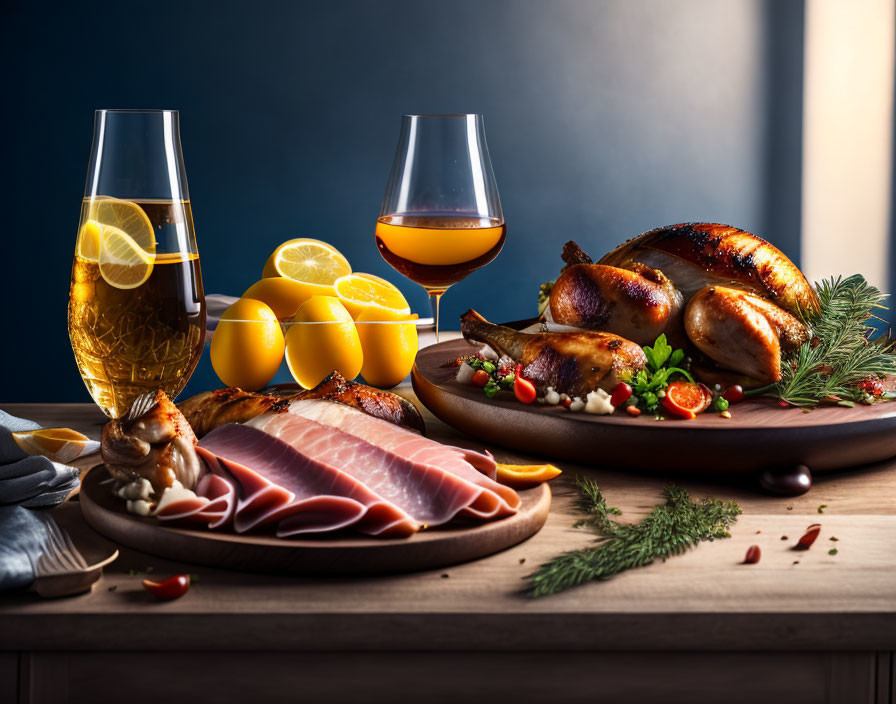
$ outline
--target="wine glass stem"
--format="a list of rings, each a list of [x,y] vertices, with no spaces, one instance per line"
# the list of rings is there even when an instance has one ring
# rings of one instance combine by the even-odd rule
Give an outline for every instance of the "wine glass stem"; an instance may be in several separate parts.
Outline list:
[[[444,294],[444,290],[428,290],[429,297],[432,310],[435,341],[437,344],[439,341],[439,311],[440,297]]]

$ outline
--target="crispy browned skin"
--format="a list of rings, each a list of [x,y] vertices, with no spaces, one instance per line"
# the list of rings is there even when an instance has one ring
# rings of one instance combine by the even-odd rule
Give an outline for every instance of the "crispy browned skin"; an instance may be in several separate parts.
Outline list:
[[[645,366],[646,359],[640,346],[615,334],[597,331],[554,333],[523,333],[504,326],[494,325],[473,310],[469,310],[461,317],[462,333],[466,339],[486,343],[500,354],[509,356],[522,365],[523,376],[541,387],[551,386],[558,392],[580,397],[597,388],[610,391],[624,378],[631,376]]]
[[[702,285],[726,281],[755,292],[796,316],[802,311],[816,311],[819,305],[817,295],[797,266],[778,249],[760,237],[735,227],[713,223],[686,223],[655,229],[628,241],[602,258],[598,263],[628,269],[635,262],[657,267],[655,253],[661,253],[678,259],[713,277],[716,281],[704,281]],[[666,267],[659,266],[681,291],[686,289]]]
[[[124,417],[110,421],[102,430],[101,455],[109,473],[120,482],[129,483],[141,478],[148,479],[157,495],[177,480],[186,488],[193,489],[203,469],[195,453],[196,437],[189,424],[163,390],[138,396]]]
[[[422,433],[425,429],[422,417],[414,405],[405,399],[392,393],[347,380],[334,371],[314,389],[304,389],[294,384],[282,384],[255,392],[249,392],[233,387],[198,394],[180,403],[179,407],[199,437],[203,436],[214,428],[227,423],[242,423],[269,411],[286,411],[291,400],[308,399],[323,399],[350,405],[373,416]]]
[[[680,317],[681,297],[671,282],[663,273],[638,264],[633,264],[632,269],[627,269],[597,264],[578,263],[567,267],[557,280],[550,296],[551,317],[557,323],[595,330],[609,330],[641,345],[650,344],[662,333],[675,327],[672,323]]]
[[[716,286],[705,288],[692,297],[686,309],[684,319],[686,332],[693,344],[722,368],[739,372],[755,380],[747,386],[767,384],[781,379],[781,352],[794,349],[808,339],[808,332],[802,323],[788,312],[756,294],[736,289]]]

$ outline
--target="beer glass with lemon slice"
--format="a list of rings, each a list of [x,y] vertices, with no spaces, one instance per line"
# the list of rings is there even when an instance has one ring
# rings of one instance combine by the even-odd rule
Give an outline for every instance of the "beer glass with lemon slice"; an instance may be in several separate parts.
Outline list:
[[[136,395],[161,388],[173,399],[186,384],[199,359],[203,347],[206,318],[202,282],[187,183],[181,151],[178,112],[170,110],[100,110],[96,112],[94,135],[76,243],[68,310],[69,335],[78,367],[92,398],[110,418],[125,414]]]

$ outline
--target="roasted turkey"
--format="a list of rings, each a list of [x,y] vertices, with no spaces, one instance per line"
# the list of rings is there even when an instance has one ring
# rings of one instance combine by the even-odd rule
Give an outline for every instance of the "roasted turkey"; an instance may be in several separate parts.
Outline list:
[[[808,340],[809,332],[802,321],[805,313],[818,310],[818,297],[798,267],[774,246],[754,234],[729,226],[710,223],[689,223],[665,227],[647,232],[621,245],[595,263],[572,241],[565,245],[562,258],[567,265],[551,290],[546,317],[556,324],[614,333],[641,345],[651,344],[663,332],[672,344],[680,346],[691,344],[710,361],[705,376],[712,377],[719,371],[749,386],[761,386],[781,379],[781,356]]]

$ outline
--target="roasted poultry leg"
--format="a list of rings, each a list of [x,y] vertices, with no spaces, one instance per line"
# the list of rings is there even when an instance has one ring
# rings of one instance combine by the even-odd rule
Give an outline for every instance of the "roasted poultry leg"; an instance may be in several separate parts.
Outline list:
[[[712,285],[701,290],[691,298],[684,313],[684,323],[687,336],[696,347],[723,368],[737,371],[754,380],[753,386],[767,384],[779,379],[782,353],[794,349],[807,340],[808,332],[799,320],[774,304],[754,294],[736,289]]]

